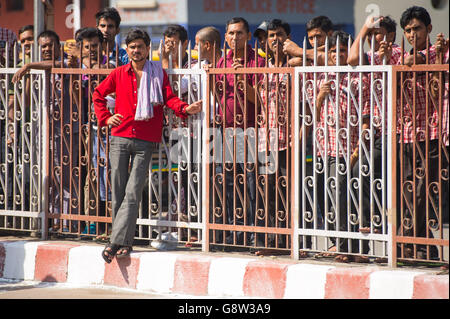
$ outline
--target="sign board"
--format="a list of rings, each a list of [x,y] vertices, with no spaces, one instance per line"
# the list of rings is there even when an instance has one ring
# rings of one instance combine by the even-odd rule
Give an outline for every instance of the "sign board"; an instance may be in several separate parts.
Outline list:
[[[111,0],[111,6],[116,7],[121,15],[122,20],[121,25],[128,26],[132,25],[137,26],[145,26],[169,24],[186,24],[188,20],[187,0],[180,1],[174,0],[158,0],[156,6],[144,7],[139,7],[133,8],[129,6],[122,6],[127,1],[121,0],[120,2],[116,0]]]

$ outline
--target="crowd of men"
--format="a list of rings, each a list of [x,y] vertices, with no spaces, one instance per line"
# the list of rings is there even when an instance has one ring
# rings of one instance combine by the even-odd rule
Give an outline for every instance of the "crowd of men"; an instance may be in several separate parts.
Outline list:
[[[331,20],[325,16],[314,17],[306,25],[307,39],[312,49],[303,47],[290,39],[292,31],[289,24],[279,19],[264,21],[254,32],[262,52],[257,52],[249,45],[252,34],[247,21],[239,16],[227,21],[224,36],[212,25],[199,30],[195,37],[195,46],[202,61],[190,60],[187,52],[188,34],[185,28],[179,25],[167,26],[159,54],[162,68],[184,68],[215,67],[219,68],[278,67],[373,64],[378,65],[446,64],[449,58],[449,40],[440,32],[432,44],[429,37],[432,30],[431,17],[423,7],[412,6],[404,11],[399,21],[407,41],[415,48],[405,51],[396,42],[396,22],[391,16],[373,17],[368,19],[354,40],[347,32],[335,30]],[[368,165],[368,154],[361,151],[363,141],[358,134],[356,125],[346,137],[339,136],[336,127],[347,127],[347,122],[358,115],[358,108],[347,100],[347,95],[336,96],[335,90],[342,92],[357,83],[352,94],[362,97],[361,115],[363,131],[374,127],[374,143],[369,152],[374,159],[374,178],[380,178],[383,152],[387,131],[369,119],[384,119],[379,104],[372,108],[370,102],[372,93],[368,77],[349,74],[318,73],[313,86],[306,94],[315,99],[315,109],[308,110],[315,115],[317,128],[318,156],[332,176],[337,176],[337,186],[331,189],[330,197],[339,199],[334,210],[341,215],[336,230],[347,230],[347,180],[339,167],[344,163],[358,176],[361,165]],[[81,28],[75,35],[76,45],[61,55],[59,35],[48,29],[37,36],[42,61],[30,62],[31,46],[33,42],[33,26],[25,26],[19,31],[18,39],[23,47],[21,67],[11,80],[14,84],[32,69],[49,69],[55,66],[91,68],[115,68],[135,63],[138,58],[130,55],[139,52],[135,39],[143,41],[147,51],[151,50],[146,31],[132,30],[125,49],[114,42],[120,30],[121,15],[113,8],[105,8],[96,14],[96,27]],[[266,90],[257,90],[263,75],[244,73],[239,75],[223,74],[216,77],[217,83],[227,83],[226,88],[216,96],[223,106],[217,109],[224,128],[251,128],[257,126],[258,110],[256,96],[260,93],[262,102],[267,108],[266,118],[270,132],[266,134],[263,126],[258,137],[258,151],[262,153],[270,150],[278,153],[279,175],[286,176],[287,154],[290,143],[287,123],[278,119],[288,114],[288,95],[279,93],[280,84],[287,79],[282,75],[269,74]],[[404,104],[397,111],[399,118],[396,132],[404,147],[403,158],[405,180],[414,179],[414,167],[423,166],[413,154],[416,141],[420,149],[429,153],[430,182],[437,181],[440,165],[449,163],[439,163],[440,137],[448,152],[448,73],[445,79],[441,115],[436,107],[429,113],[425,92],[429,86],[428,82],[438,81],[439,73],[432,73],[429,79],[421,72],[415,77],[416,89],[407,90]],[[237,166],[238,174],[245,174],[249,204],[246,217],[238,220],[233,211],[233,196],[226,197],[226,223],[257,226],[256,206],[255,172],[246,170],[243,163]],[[104,80],[92,99],[100,126],[109,125],[116,128],[117,135],[124,120],[117,115],[117,108],[106,115],[106,95],[114,91],[112,82]],[[368,180],[363,182],[362,220],[359,232],[376,231],[370,221],[370,189]],[[415,219],[424,221],[427,203],[425,184],[421,179],[416,192],[407,192],[405,197],[417,196]],[[131,250],[132,237],[128,236],[120,245],[108,247],[103,256],[108,262],[114,254],[127,256]],[[251,233],[245,240],[240,233],[228,232],[226,243],[238,242],[253,245],[257,238]],[[12,48],[16,39],[13,32],[0,27],[0,41],[7,42]],[[189,114],[187,103],[173,106],[180,118]],[[234,175],[225,174],[225,186],[232,194],[235,181]],[[416,236],[426,237],[427,225],[423,221],[415,230]],[[438,86],[430,86],[429,98],[439,100],[440,92]],[[350,251],[346,241],[339,241],[334,248],[338,252]],[[183,95],[192,81],[184,77],[178,87]],[[100,196],[103,206],[107,199],[106,188],[103,184]],[[402,123],[401,118],[412,118],[416,116],[415,125]],[[442,118],[442,127],[429,125],[429,117],[438,122]],[[59,142],[55,141],[55,162],[59,162]],[[366,39],[372,47],[367,53],[361,49]],[[113,198],[113,219],[119,209],[120,203],[115,203]],[[350,255],[339,255],[338,261],[349,261]],[[1,49],[2,65],[6,63],[3,45]],[[222,51],[223,36],[229,50]],[[308,136],[312,125],[301,131]],[[330,124],[329,117],[334,117],[338,124]],[[404,235],[411,235],[412,228],[408,228]],[[10,120],[14,121],[14,114],[9,111]],[[94,160],[105,154],[94,154]],[[363,252],[367,253],[369,247],[364,245]],[[165,97],[171,97],[170,92],[165,91]],[[133,131],[130,136],[140,139]],[[72,134],[80,134],[75,127]],[[346,158],[349,153],[351,158],[348,164]],[[55,131],[55,136],[61,136],[61,132]],[[217,172],[223,172],[220,164]],[[321,207],[320,211],[325,212],[327,208]],[[64,121],[70,123],[69,115]],[[137,194],[143,193],[139,186]],[[207,98],[198,95],[199,100]],[[270,180],[275,174],[268,174]],[[247,101],[238,105],[237,101]],[[378,100],[384,99],[380,94]],[[274,128],[277,132],[272,136]]]

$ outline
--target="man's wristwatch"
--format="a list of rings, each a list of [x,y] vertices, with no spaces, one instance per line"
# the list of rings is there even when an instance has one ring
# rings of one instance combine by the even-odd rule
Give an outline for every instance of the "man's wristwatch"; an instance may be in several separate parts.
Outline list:
[[[426,56],[423,52],[419,51],[417,51],[417,54],[421,56],[422,57],[425,62],[426,60]]]

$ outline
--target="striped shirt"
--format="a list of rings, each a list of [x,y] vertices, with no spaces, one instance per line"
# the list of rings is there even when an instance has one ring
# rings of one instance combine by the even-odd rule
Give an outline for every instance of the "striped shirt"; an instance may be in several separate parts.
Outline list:
[[[272,73],[268,73],[267,89],[264,87],[261,88],[260,93],[262,100],[261,108],[264,110],[260,112],[263,118],[263,122],[258,131],[258,136],[259,140],[258,147],[259,152],[262,152],[266,150],[266,135],[268,138],[268,150],[272,151],[277,150],[281,151],[287,149],[287,140],[289,124],[288,114],[289,104],[291,102],[288,98],[289,94],[289,81],[288,74]],[[275,67],[270,59],[268,65],[270,67]],[[265,86],[266,81],[263,81],[264,85]]]
[[[327,79],[323,73],[318,80],[317,90],[328,81],[335,82],[331,86],[331,92],[327,97],[321,109],[316,130],[316,137],[319,145],[318,156],[344,157],[348,154],[353,152],[358,143],[359,138],[358,129],[358,114],[362,109],[362,117],[370,116],[370,86],[367,76],[362,75],[362,81],[361,85],[362,89],[361,100],[359,95],[360,81],[359,73],[354,73],[350,75],[350,82],[348,73],[341,74],[330,72]],[[336,102],[336,89],[338,89],[338,99]]]
[[[431,97],[430,90],[427,94],[427,72],[407,72],[404,77],[402,85],[402,90],[399,94],[397,109],[397,134],[401,134],[401,140],[405,143],[412,143],[415,141],[425,141],[428,128],[428,139],[431,140],[439,139],[439,101]],[[446,145],[448,145],[449,116],[448,107],[448,80],[444,82],[444,96],[442,102],[441,119],[442,117],[442,132],[446,137]],[[438,56],[434,45],[429,48],[428,61],[429,64],[438,64]],[[444,56],[443,64],[448,64],[449,60],[449,50]],[[420,54],[427,55],[426,50],[421,50]],[[405,53],[405,58],[409,56],[412,53]],[[428,106],[428,119],[427,116],[427,104]],[[448,73],[446,73],[446,78],[448,79]],[[412,120],[415,116],[415,121]],[[428,81],[430,85],[430,79]]]
[[[13,52],[14,46],[17,41],[17,38],[14,32],[8,29],[0,27],[0,56],[6,58],[5,54],[6,46],[7,42],[8,44],[8,50],[9,52]],[[10,56],[12,56],[11,53]]]

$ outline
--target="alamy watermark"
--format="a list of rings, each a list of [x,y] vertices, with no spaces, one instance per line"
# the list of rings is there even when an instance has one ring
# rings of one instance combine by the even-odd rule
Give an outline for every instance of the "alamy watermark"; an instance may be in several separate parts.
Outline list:
[[[205,145],[207,149],[200,153],[202,141],[196,134],[191,135],[187,128],[176,128],[171,131],[169,138],[173,143],[170,148],[170,161],[175,162],[195,163],[197,164],[204,163],[229,164],[233,163],[258,165],[258,172],[261,174],[272,174],[276,171],[278,164],[276,153],[278,149],[278,128],[274,128],[268,129],[268,142],[265,132],[259,131],[257,136],[255,128],[251,127],[246,129],[238,128],[208,128],[207,131]]]

